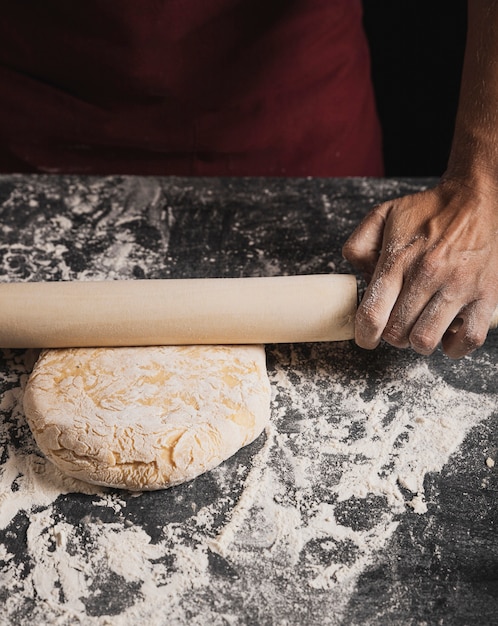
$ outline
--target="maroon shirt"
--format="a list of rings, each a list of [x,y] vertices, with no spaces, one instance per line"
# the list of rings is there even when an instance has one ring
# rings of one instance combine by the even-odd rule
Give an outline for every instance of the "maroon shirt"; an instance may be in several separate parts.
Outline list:
[[[3,4],[0,22],[0,171],[206,175],[241,175],[334,176],[382,174],[380,135],[371,85],[368,49],[362,28],[360,0],[91,0],[75,3],[64,0],[27,0]]]

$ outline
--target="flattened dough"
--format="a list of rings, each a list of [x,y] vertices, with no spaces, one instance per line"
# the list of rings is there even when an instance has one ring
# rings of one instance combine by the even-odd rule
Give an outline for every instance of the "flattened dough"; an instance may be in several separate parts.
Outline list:
[[[42,452],[66,474],[91,483],[134,490],[155,490],[179,484],[213,468],[256,438],[268,423],[270,408],[270,387],[267,375],[264,346],[184,346],[46,350],[40,356],[29,379],[24,397],[24,408],[29,425]]]

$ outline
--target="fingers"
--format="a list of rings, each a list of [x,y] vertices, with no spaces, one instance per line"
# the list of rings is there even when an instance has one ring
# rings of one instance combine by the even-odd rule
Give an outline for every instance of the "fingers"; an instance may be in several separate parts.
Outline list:
[[[409,344],[409,332],[430,297],[426,295],[425,287],[421,289],[411,284],[410,273],[407,269],[412,265],[417,237],[402,244],[396,243],[396,238],[387,236],[383,233],[382,251],[379,257],[371,280],[357,311],[355,329],[355,340],[360,347],[371,349],[375,348],[382,338],[398,348],[406,348]],[[387,210],[385,205],[378,208],[383,211]],[[357,236],[363,236],[361,230]],[[414,275],[420,277],[420,272]]]
[[[408,343],[417,353],[424,355],[430,355],[437,347],[440,343],[442,338],[446,333],[454,335],[460,332],[464,318],[459,317],[461,314],[461,305],[455,301],[451,301],[441,292],[437,292],[429,301],[412,326],[409,334]]]
[[[380,258],[374,275],[357,310],[355,325],[355,341],[361,347],[368,349],[374,349],[379,344],[403,285],[403,274],[398,264],[384,260],[387,254],[383,253]]]
[[[376,207],[353,233],[343,248],[344,257],[371,279],[356,315],[355,338],[360,347],[374,349],[382,339],[398,348],[411,347],[421,354],[428,355],[442,342],[443,349],[450,357],[457,358],[468,354],[484,343],[493,311],[493,306],[498,300],[498,280],[494,269],[498,264],[498,218],[495,205],[464,185],[448,187],[441,185],[433,189],[394,200]]]
[[[405,267],[405,275],[403,287],[399,294],[383,333],[382,338],[392,345],[399,348],[406,348],[410,346],[418,352],[426,355],[432,353],[464,304],[446,283],[445,266],[443,261],[431,253],[427,253],[424,257],[413,263],[409,257],[404,259]]]
[[[374,295],[376,289],[382,289],[382,281],[378,281],[370,294],[368,289],[364,299],[358,310],[355,340],[359,346],[368,349],[373,349],[379,344],[381,339],[398,348],[411,348],[419,354],[427,356],[433,353],[441,342],[444,352],[451,358],[461,358],[482,346],[486,338],[494,306],[477,301],[463,308],[456,302],[451,303],[441,292],[436,293],[422,309],[420,302],[411,306],[398,300],[394,305],[390,304],[396,299],[396,288],[386,290],[380,299]],[[390,276],[388,279],[392,288],[395,284]],[[401,315],[403,309],[406,313]]]
[[[348,260],[354,267],[366,275],[368,281],[373,273],[378,261],[382,244],[385,223],[386,217],[389,211],[389,204],[383,204],[375,207],[360,224],[346,242],[343,247],[342,251],[344,258]]]
[[[484,344],[489,328],[490,320],[493,314],[494,306],[489,302],[474,302],[463,309],[459,314],[457,319],[460,323],[449,328],[442,338],[442,346],[445,353],[451,358],[460,358],[469,354]]]

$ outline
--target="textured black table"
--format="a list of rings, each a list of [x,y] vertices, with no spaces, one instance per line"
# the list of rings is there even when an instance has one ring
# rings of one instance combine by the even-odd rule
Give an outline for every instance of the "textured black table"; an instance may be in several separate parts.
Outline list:
[[[260,438],[217,469],[181,487],[161,492],[137,494],[86,487],[61,476],[39,453],[24,419],[21,394],[37,353],[28,350],[0,352],[0,624],[249,624],[254,625],[445,624],[498,624],[497,470],[492,461],[498,458],[497,393],[498,347],[495,333],[475,355],[453,363],[438,352],[428,358],[382,346],[374,352],[361,351],[351,343],[267,346],[268,369],[273,390],[271,427]],[[15,281],[254,276],[352,271],[340,255],[342,242],[370,207],[381,200],[422,189],[434,180],[320,180],[95,178],[0,176],[0,261],[2,282]]]

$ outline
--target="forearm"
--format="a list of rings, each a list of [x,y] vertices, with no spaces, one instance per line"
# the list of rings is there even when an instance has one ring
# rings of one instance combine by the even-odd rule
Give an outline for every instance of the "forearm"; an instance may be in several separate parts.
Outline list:
[[[454,137],[448,167],[444,178],[463,181],[477,191],[498,193],[498,0],[468,0],[468,31],[458,111],[456,120]]]
[[[356,340],[364,348],[374,348],[382,339],[397,347],[411,347],[423,354],[430,354],[440,341],[447,354],[456,358],[467,354],[482,344],[486,336],[492,314],[498,301],[498,0],[469,0],[468,37],[454,138],[447,171],[436,188],[379,205],[354,232],[344,247],[344,256],[371,278],[356,317]]]

